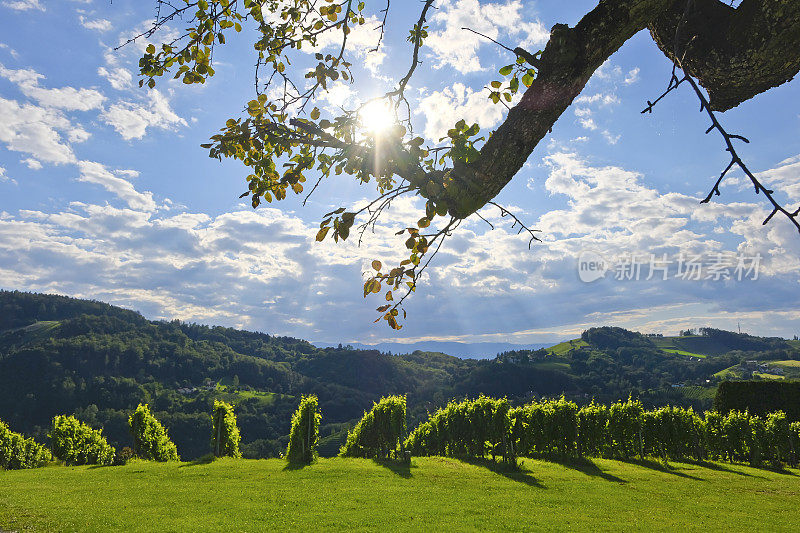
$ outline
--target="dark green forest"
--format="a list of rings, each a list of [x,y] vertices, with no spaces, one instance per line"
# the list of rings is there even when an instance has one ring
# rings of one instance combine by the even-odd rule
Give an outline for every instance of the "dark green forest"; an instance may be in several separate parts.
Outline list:
[[[139,403],[148,403],[170,432],[184,460],[210,453],[211,411],[215,398],[233,403],[242,436],[242,452],[245,457],[272,457],[286,450],[291,416],[302,394],[317,394],[322,414],[320,455],[336,455],[349,430],[382,395],[407,395],[409,427],[413,427],[451,399],[485,395],[508,398],[514,405],[561,394],[583,406],[594,399],[605,404],[633,396],[649,408],[668,404],[710,409],[716,379],[714,374],[749,360],[800,360],[797,344],[783,339],[755,337],[706,328],[694,344],[709,347],[703,359],[664,351],[652,338],[612,326],[587,330],[576,345],[558,353],[548,349],[505,352],[486,360],[461,359],[440,353],[420,352],[398,355],[341,347],[320,349],[301,339],[173,321],[149,321],[138,313],[91,300],[0,290],[0,417],[14,429],[45,441],[51,418],[58,414],[71,414],[95,428],[101,428],[111,444],[119,448],[130,445],[127,418]]]

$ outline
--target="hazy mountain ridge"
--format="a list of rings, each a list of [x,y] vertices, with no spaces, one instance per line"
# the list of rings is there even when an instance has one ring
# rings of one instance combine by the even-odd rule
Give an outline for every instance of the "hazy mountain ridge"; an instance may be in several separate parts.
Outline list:
[[[374,344],[350,343],[343,343],[356,349],[369,350],[377,350],[384,353],[401,354],[407,354],[416,351],[437,352],[461,358],[482,359],[492,359],[499,353],[514,350],[535,350],[548,347],[556,343],[538,343],[522,344],[498,342],[485,342],[469,343],[453,341],[421,341],[411,343],[387,342]],[[337,343],[311,342],[319,348],[336,347]]]

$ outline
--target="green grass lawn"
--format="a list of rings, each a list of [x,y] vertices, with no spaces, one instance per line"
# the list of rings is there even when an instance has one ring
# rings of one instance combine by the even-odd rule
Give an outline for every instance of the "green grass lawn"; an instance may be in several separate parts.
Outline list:
[[[594,531],[644,530],[673,531],[800,531],[800,476],[797,471],[779,473],[723,464],[705,466],[677,464],[666,470],[656,463],[640,465],[601,459],[574,466],[526,459],[522,473],[504,473],[488,466],[441,458],[414,458],[410,468],[384,466],[368,459],[323,459],[306,468],[288,469],[282,460],[220,460],[207,464],[134,462],[124,467],[50,467],[36,470],[0,472],[0,529],[47,531],[284,531],[312,530],[493,531],[557,530]]]

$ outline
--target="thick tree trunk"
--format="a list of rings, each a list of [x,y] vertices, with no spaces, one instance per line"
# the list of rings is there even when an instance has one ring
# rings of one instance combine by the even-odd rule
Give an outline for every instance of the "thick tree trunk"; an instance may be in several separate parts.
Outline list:
[[[711,110],[725,111],[758,94],[791,80],[800,70],[800,0],[744,0],[736,10],[718,0],[693,0],[687,11],[685,1],[676,3],[661,16],[655,19],[649,26],[652,37],[661,50],[671,59],[677,59],[687,73],[697,78],[709,93]]]
[[[583,17],[574,28],[559,24],[552,29],[551,37],[542,54],[536,79],[481,150],[479,160],[468,165],[457,165],[444,178],[445,198],[451,215],[464,218],[475,212],[497,195],[522,167],[533,150],[580,93],[594,72],[624,43],[639,31],[649,26],[658,46],[670,57],[677,41],[684,67],[711,91],[712,103],[719,109],[727,109],[755,95],[790,79],[800,69],[800,0],[745,0],[736,11],[717,0],[601,0],[598,6]],[[687,12],[687,1],[694,2]]]

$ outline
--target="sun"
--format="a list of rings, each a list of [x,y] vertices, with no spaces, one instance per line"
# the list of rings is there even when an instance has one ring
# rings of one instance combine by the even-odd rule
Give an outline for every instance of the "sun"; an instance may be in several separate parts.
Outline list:
[[[363,107],[359,113],[359,118],[362,126],[365,131],[376,135],[383,133],[388,129],[397,123],[395,115],[390,106],[384,100],[374,100]]]

